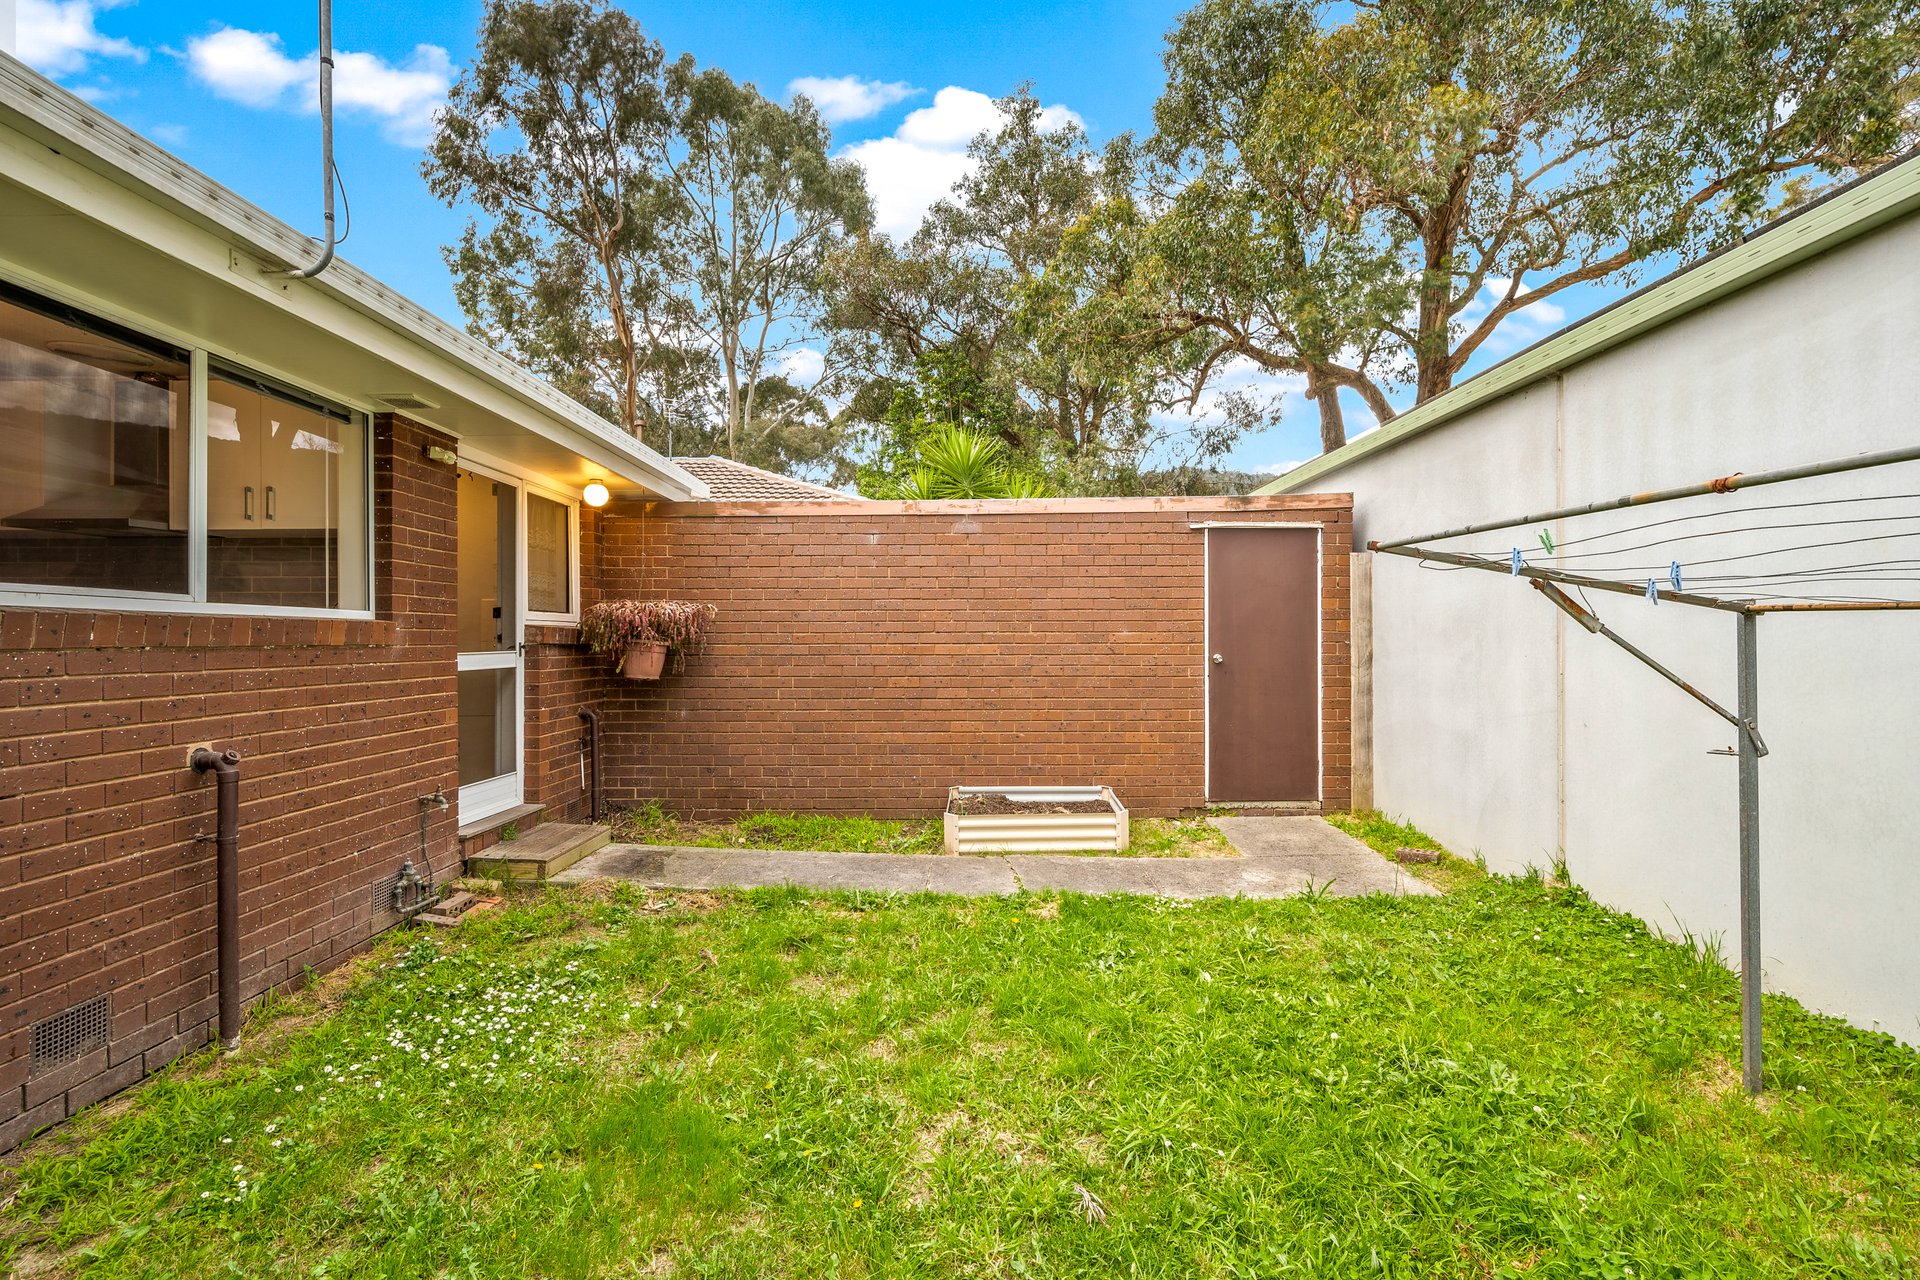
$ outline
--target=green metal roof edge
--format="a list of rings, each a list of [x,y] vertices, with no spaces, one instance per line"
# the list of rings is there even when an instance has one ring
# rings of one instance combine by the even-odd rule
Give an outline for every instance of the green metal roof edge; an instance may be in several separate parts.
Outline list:
[[[1815,204],[1782,219],[1735,246],[1687,266],[1518,353],[1341,448],[1307,462],[1253,491],[1254,495],[1294,492],[1328,475],[1625,342],[1920,208],[1920,157],[1909,157],[1843,188]]]

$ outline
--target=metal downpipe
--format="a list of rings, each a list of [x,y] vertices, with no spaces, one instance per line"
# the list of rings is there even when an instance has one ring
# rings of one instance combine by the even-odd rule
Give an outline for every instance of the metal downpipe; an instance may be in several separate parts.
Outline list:
[[[219,1039],[224,1050],[236,1047],[240,1035],[241,1015],[239,983],[238,866],[239,810],[239,755],[236,751],[216,752],[204,747],[194,749],[189,762],[196,774],[214,773],[217,793],[216,868],[217,963]]]

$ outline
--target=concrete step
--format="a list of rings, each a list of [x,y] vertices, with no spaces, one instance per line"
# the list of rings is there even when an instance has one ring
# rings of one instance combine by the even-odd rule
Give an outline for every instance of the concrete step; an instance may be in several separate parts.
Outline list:
[[[496,844],[467,860],[470,874],[522,882],[545,881],[609,843],[612,837],[611,829],[604,825],[544,822],[516,840]]]

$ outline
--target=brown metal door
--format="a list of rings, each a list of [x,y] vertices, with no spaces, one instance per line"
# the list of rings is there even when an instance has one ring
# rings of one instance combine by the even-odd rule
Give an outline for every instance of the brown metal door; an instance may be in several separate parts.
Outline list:
[[[1319,628],[1318,529],[1251,527],[1207,529],[1208,799],[1219,804],[1319,800]]]

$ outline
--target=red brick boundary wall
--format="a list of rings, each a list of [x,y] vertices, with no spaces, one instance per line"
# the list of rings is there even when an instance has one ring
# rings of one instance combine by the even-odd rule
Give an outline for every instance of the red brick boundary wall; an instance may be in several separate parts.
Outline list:
[[[1249,498],[1060,500],[955,503],[627,504],[607,509],[583,566],[600,597],[681,597],[718,606],[715,642],[683,672],[650,685],[598,676],[568,689],[603,710],[608,798],[618,804],[656,797],[683,814],[722,815],[758,808],[921,815],[940,810],[953,783],[1107,783],[1142,816],[1194,811],[1205,801],[1204,522],[1312,523],[1322,526],[1323,806],[1345,807],[1350,793],[1349,670],[1350,501],[1340,494]]]
[[[765,808],[909,815],[936,812],[955,781],[1110,783],[1139,814],[1188,811],[1204,803],[1203,522],[1313,523],[1323,527],[1323,802],[1348,803],[1348,506],[1344,496],[1239,499],[1050,500],[1018,503],[625,504],[582,521],[582,595],[672,596],[713,602],[721,612],[714,645],[683,673],[649,685],[613,678],[565,626],[527,629],[526,793],[551,818],[584,816],[581,708],[602,712],[606,799],[615,805],[657,797],[681,812],[713,815]],[[203,742],[242,752],[241,992],[245,1001],[338,963],[397,919],[375,900],[403,859],[421,857],[420,795],[457,789],[454,599],[455,470],[425,452],[454,442],[400,417],[374,420],[376,618],[351,620],[24,610],[0,611],[0,1151],[209,1041],[216,1011],[211,783],[186,767],[190,747]],[[29,1070],[33,1025],[104,996],[109,1018],[104,1044],[51,1069]],[[429,811],[426,846],[440,879],[456,870],[455,813]]]
[[[421,851],[419,795],[457,787],[454,661],[454,469],[426,459],[425,446],[455,443],[401,418],[375,420],[376,619],[369,621],[6,610],[0,617],[0,1151],[209,1041],[216,1013],[213,860],[214,785],[186,767],[192,743],[241,751],[241,974],[245,999],[339,962],[395,918],[374,908],[374,885]],[[107,1043],[76,1061],[29,1075],[32,1024],[104,994],[111,1014]],[[439,878],[456,873],[453,811],[429,814],[429,846]]]

